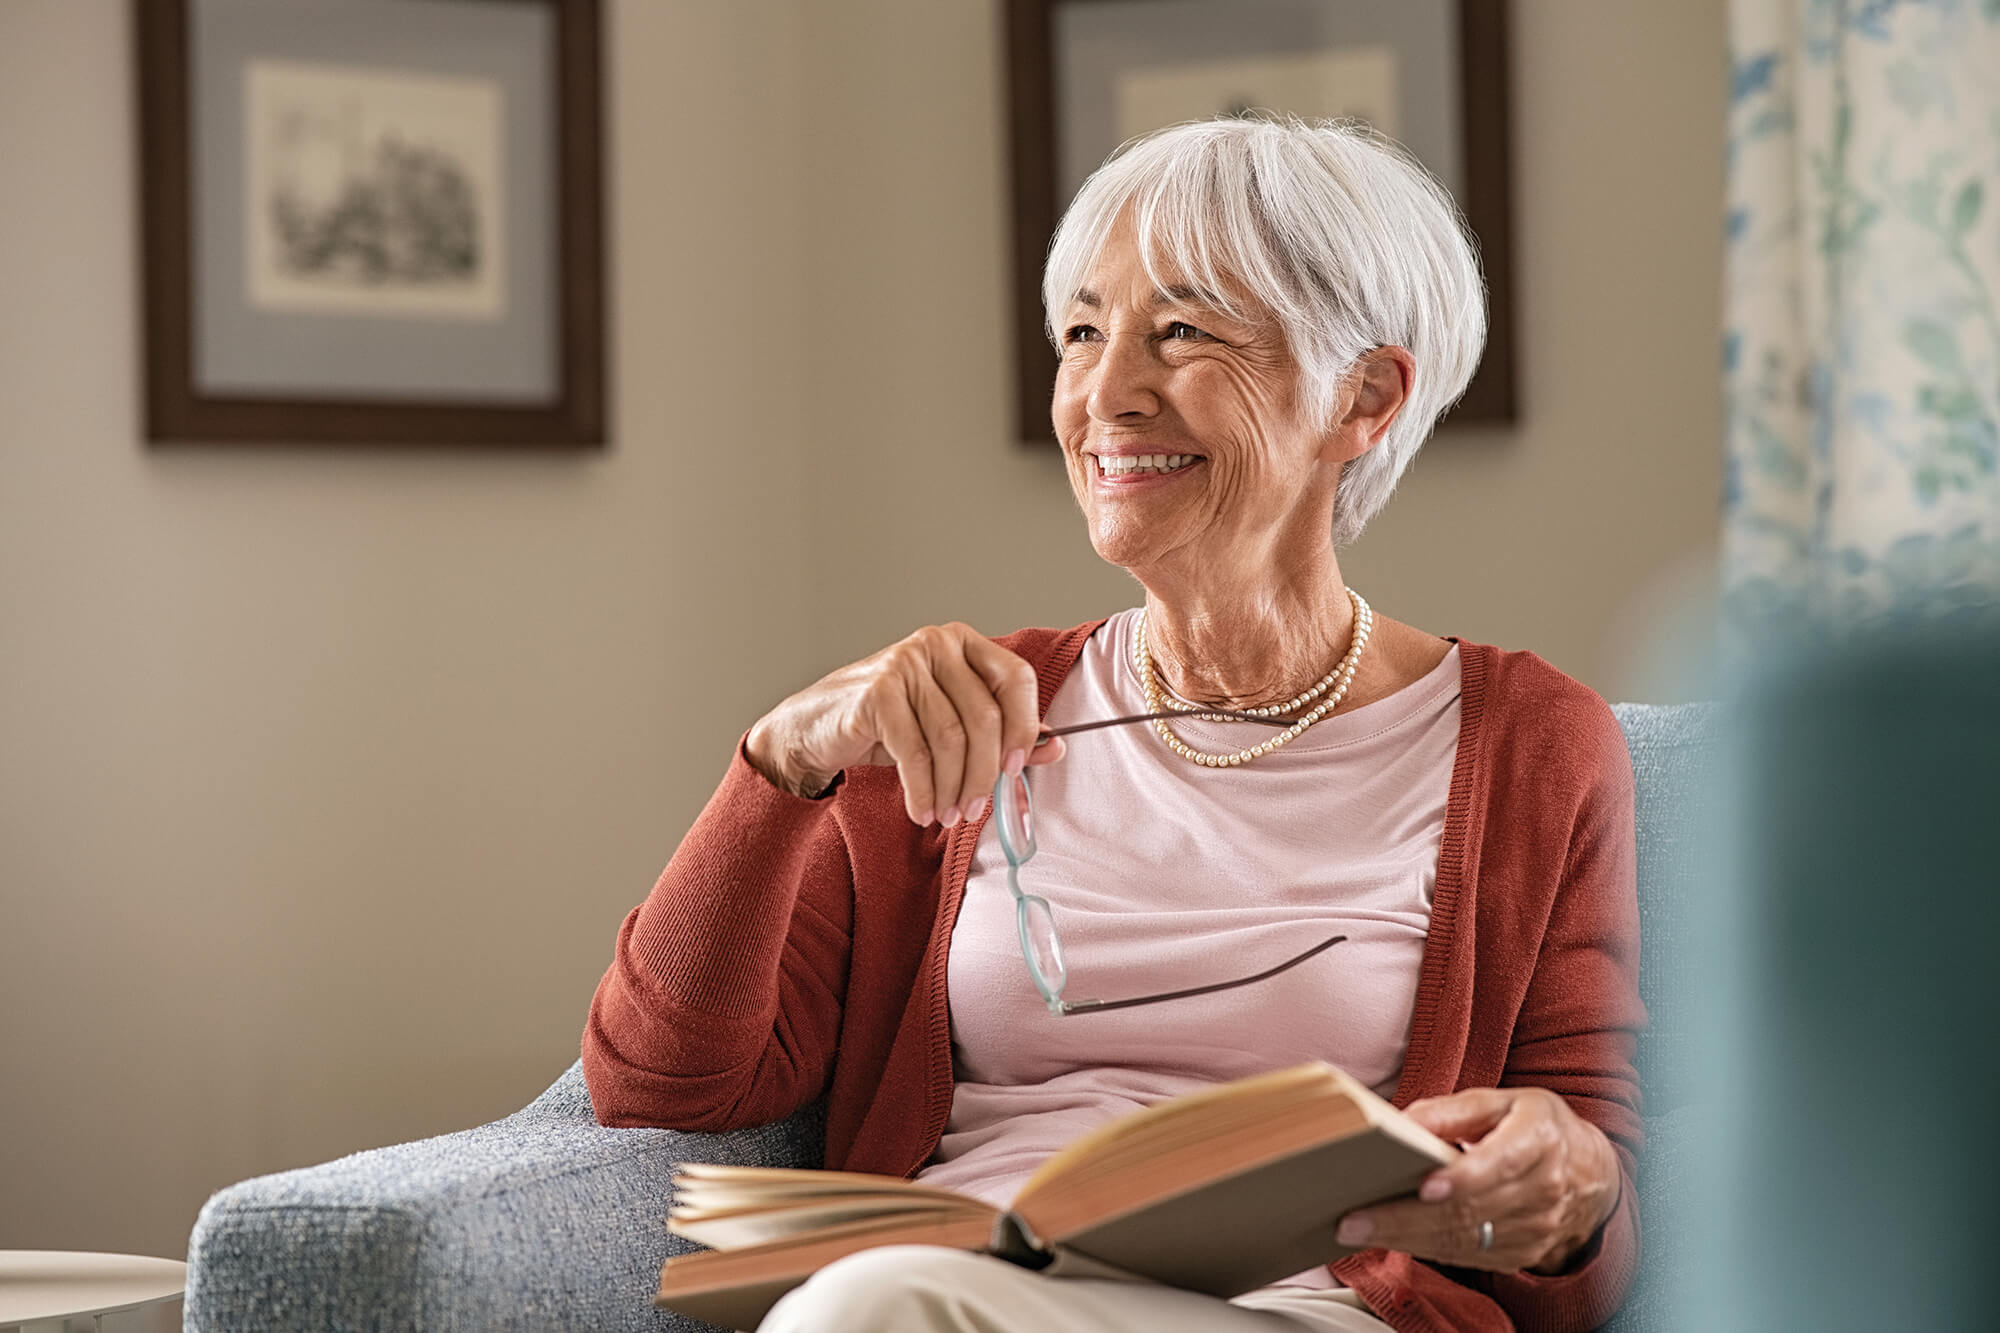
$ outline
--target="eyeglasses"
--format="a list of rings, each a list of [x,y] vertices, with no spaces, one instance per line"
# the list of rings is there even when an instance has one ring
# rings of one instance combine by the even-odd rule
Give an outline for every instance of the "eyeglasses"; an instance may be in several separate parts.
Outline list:
[[[1030,786],[1026,769],[1017,775],[1002,774],[995,784],[993,803],[1000,843],[1008,862],[1007,884],[1016,902],[1018,938],[1034,984],[1052,1013],[1060,1015],[1107,1011],[1191,997],[1251,984],[1284,972],[1347,939],[1344,935],[1336,935],[1273,967],[1236,979],[1150,995],[1114,1000],[1063,1000],[1067,977],[1063,951],[1050,905],[1044,897],[1022,891],[1018,871],[1037,854]],[[1040,740],[1100,728],[1191,716],[1179,711],[1148,713],[1069,726],[1043,732]],[[1294,720],[1217,709],[1201,711],[1200,717],[1256,722],[1285,727]]]

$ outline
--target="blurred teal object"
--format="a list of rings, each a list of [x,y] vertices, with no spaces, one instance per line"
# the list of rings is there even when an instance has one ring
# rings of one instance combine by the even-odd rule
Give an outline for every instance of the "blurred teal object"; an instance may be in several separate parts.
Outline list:
[[[1717,1121],[1696,1206],[1674,1222],[1700,1237],[1684,1327],[1709,1329],[1922,1330],[1992,1329],[2000,1322],[1988,1261],[2000,1226],[2000,1178],[1989,1139],[1998,1120],[1994,1021],[2000,1017],[2000,883],[1994,838],[2000,807],[2000,625],[1905,630],[1794,649],[1755,674],[1732,713],[1722,842],[1709,936],[1716,965],[1703,1018]]]

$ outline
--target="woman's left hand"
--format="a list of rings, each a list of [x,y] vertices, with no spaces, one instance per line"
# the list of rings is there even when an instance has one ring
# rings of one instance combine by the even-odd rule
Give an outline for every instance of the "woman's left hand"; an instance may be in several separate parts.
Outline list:
[[[1606,1135],[1574,1113],[1560,1096],[1541,1088],[1475,1089],[1413,1102],[1407,1109],[1410,1116],[1448,1142],[1470,1145],[1460,1160],[1427,1176],[1417,1198],[1376,1205],[1345,1216],[1337,1232],[1341,1244],[1400,1251],[1453,1266],[1510,1272],[1526,1268],[1548,1274],[1561,1272],[1609,1218],[1619,1200],[1620,1163]],[[1482,1223],[1491,1223],[1491,1247],[1481,1250]]]

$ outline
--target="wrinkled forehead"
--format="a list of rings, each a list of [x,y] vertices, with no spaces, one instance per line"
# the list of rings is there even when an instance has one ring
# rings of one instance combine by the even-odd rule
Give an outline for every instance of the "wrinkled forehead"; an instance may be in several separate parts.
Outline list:
[[[1119,281],[1119,275],[1086,275],[1086,282],[1072,293],[1071,306],[1084,310],[1099,311],[1113,303],[1128,299],[1148,310],[1169,310],[1207,313],[1214,312],[1226,313],[1231,306],[1206,288],[1184,283],[1153,285],[1148,281],[1138,287]]]
[[[1143,228],[1134,208],[1128,205],[1103,231],[1094,250],[1085,254],[1067,299],[1070,307],[1099,311],[1111,303],[1130,303],[1147,308],[1222,314],[1236,319],[1261,320],[1270,313],[1250,294],[1249,286],[1222,257],[1203,253],[1175,230],[1157,225]]]

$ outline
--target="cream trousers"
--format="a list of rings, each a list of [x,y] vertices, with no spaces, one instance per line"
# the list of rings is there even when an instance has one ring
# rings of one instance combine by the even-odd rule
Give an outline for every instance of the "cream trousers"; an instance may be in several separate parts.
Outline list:
[[[780,1300],[759,1326],[758,1333],[1183,1333],[1383,1333],[1386,1328],[1349,1289],[1264,1288],[1229,1301],[1150,1283],[1078,1278],[1051,1278],[996,1258],[940,1247],[910,1245],[868,1249],[834,1262]]]

